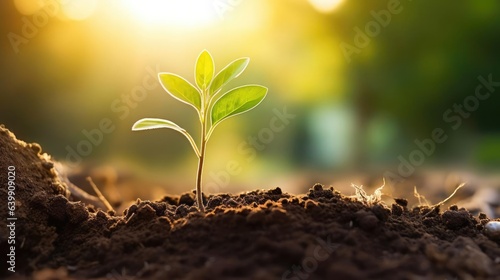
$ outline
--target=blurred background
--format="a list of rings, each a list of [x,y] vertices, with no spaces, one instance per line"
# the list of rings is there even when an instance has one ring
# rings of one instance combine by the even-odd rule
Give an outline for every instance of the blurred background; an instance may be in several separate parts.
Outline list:
[[[141,192],[147,198],[194,189],[197,159],[185,138],[174,131],[163,130],[131,133],[131,125],[143,116],[169,119],[184,127],[198,139],[199,131],[196,114],[192,108],[173,99],[160,86],[156,77],[157,72],[174,72],[194,82],[193,69],[198,54],[205,48],[213,55],[217,72],[237,57],[250,57],[251,61],[246,71],[224,89],[252,82],[268,86],[270,94],[258,108],[220,124],[209,142],[204,175],[206,192],[232,192],[277,186],[292,193],[304,192],[316,182],[349,189],[350,182],[371,187],[381,186],[383,176],[391,193],[396,196],[413,189],[416,184],[438,187],[463,181],[497,187],[500,162],[500,127],[499,122],[500,82],[500,2],[493,0],[471,1],[423,1],[283,0],[279,1],[193,0],[8,0],[0,2],[1,70],[0,122],[25,141],[38,143],[56,159],[67,163],[69,172],[106,173],[109,180],[129,180],[136,187],[121,188],[120,192]],[[426,174],[434,179],[419,180],[418,174]]]

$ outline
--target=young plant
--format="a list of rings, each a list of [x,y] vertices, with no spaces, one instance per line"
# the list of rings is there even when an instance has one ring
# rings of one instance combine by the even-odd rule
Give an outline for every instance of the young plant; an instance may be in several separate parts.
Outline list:
[[[268,89],[260,85],[244,85],[220,94],[224,86],[243,72],[249,63],[249,58],[240,58],[230,63],[214,76],[215,67],[213,59],[209,52],[204,49],[198,57],[195,66],[195,86],[185,79],[175,74],[169,73],[159,73],[159,80],[165,90],[174,98],[193,107],[197,111],[201,127],[200,142],[199,148],[193,138],[187,131],[171,121],[157,118],[145,118],[138,121],[132,126],[132,130],[136,131],[161,128],[167,128],[180,132],[188,139],[198,159],[198,165],[196,181],[196,199],[199,210],[204,213],[204,207],[202,199],[202,175],[207,143],[216,126],[226,119],[250,110],[257,106],[266,96]]]

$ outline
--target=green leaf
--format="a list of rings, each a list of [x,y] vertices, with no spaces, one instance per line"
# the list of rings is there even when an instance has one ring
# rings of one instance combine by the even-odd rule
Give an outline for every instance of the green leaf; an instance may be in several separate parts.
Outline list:
[[[135,131],[154,129],[163,128],[169,128],[178,131],[185,131],[185,130],[173,122],[167,120],[155,118],[145,118],[138,121],[132,126],[132,130]]]
[[[160,82],[165,90],[172,96],[180,101],[192,106],[200,112],[201,110],[201,98],[200,93],[193,85],[183,78],[175,74],[169,73],[160,73],[158,74]]]
[[[196,63],[195,72],[196,82],[199,88],[203,90],[206,89],[212,80],[214,73],[214,63],[212,57],[208,51],[204,50],[199,56]]]
[[[234,89],[221,96],[214,104],[211,111],[212,131],[216,125],[225,119],[250,110],[257,106],[265,97],[268,90],[266,87],[258,85],[246,85]]]
[[[198,149],[194,140],[188,132],[173,122],[167,120],[155,118],[144,118],[139,120],[133,124],[132,129],[134,131],[138,131],[154,129],[165,128],[171,129],[179,132],[185,136],[188,140],[193,148],[197,156],[200,157],[200,153]]]
[[[232,62],[219,72],[213,80],[210,86],[210,92],[209,90],[210,96],[215,95],[221,88],[233,79],[237,77],[244,71],[248,64],[250,59],[248,58],[241,58]]]

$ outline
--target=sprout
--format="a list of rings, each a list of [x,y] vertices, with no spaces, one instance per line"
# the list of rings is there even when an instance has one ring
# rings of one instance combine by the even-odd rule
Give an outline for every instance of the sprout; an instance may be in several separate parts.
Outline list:
[[[196,183],[196,200],[200,211],[204,213],[204,207],[202,199],[202,174],[207,142],[218,124],[231,117],[248,111],[256,107],[266,97],[268,89],[260,85],[244,85],[220,94],[224,86],[243,72],[249,63],[249,58],[240,58],[230,63],[214,77],[214,63],[209,51],[203,50],[197,59],[195,67],[195,86],[185,79],[175,74],[169,73],[159,73],[159,80],[165,90],[174,98],[193,107],[198,114],[201,127],[200,144],[199,148],[192,136],[183,128],[168,120],[153,118],[145,118],[138,121],[132,126],[132,130],[136,131],[163,128],[168,128],[179,132],[187,138],[199,160],[198,165]]]

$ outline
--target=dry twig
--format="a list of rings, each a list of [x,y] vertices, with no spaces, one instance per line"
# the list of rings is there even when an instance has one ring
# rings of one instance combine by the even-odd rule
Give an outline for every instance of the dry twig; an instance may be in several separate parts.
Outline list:
[[[108,211],[114,211],[113,207],[112,207],[108,201],[100,191],[93,181],[91,177],[88,177],[86,178],[94,190],[98,197],[101,201],[106,207]]]

